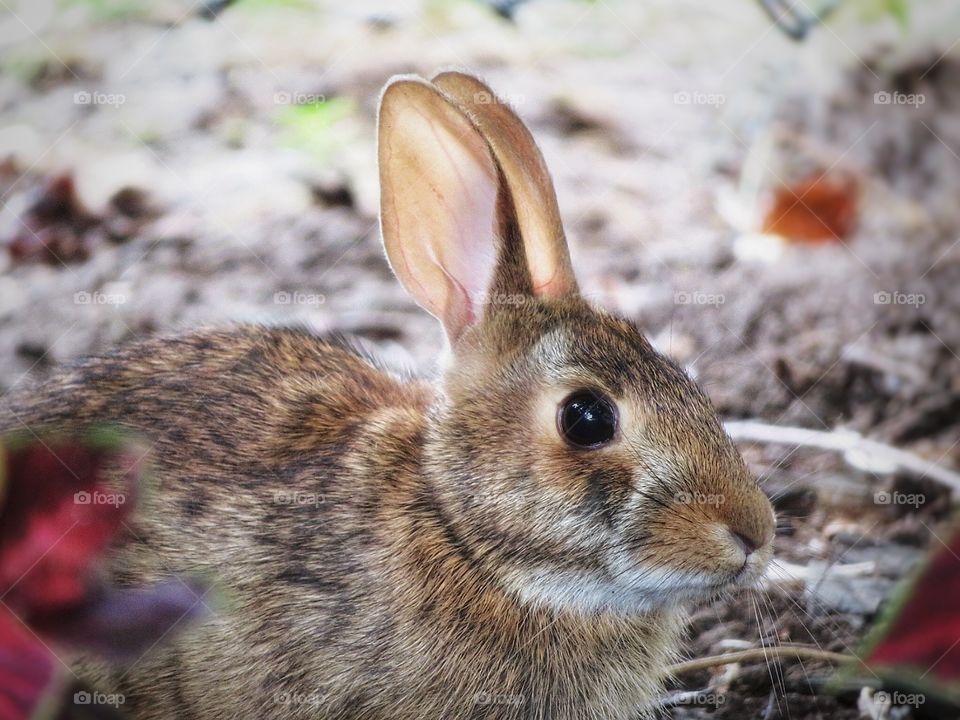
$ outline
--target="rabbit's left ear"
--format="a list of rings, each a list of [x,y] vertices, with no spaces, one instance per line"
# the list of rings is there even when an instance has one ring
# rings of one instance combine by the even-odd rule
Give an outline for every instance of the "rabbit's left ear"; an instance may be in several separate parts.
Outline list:
[[[498,211],[498,197],[502,191],[500,174],[486,141],[458,106],[434,86],[418,78],[405,76],[393,79],[382,94],[378,120],[378,149],[381,192],[381,225],[385,248],[391,265],[399,280],[416,301],[441,321],[452,344],[466,328],[481,320],[487,296],[494,283],[500,240],[505,230]]]
[[[433,77],[431,83],[454,101],[471,120],[488,144],[501,171],[510,195],[535,295],[549,297],[559,297],[576,294],[578,289],[571,263],[553,184],[541,153],[528,129],[508,105],[499,100],[490,88],[475,77],[457,71],[447,71]]]
[[[465,75],[446,74],[438,77],[443,87],[407,75],[393,79],[383,92],[378,115],[378,155],[381,190],[381,226],[386,252],[398,279],[419,304],[440,319],[452,344],[465,330],[496,310],[501,294],[514,303],[519,296],[556,298],[577,292],[550,178],[530,134],[516,116],[505,106],[473,101],[491,96],[485,85]]]

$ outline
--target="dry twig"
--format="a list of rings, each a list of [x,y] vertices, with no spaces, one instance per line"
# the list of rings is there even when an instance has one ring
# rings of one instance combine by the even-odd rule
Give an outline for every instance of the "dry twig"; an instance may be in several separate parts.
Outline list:
[[[858,468],[870,472],[891,472],[897,470],[907,471],[920,478],[931,477],[960,494],[960,474],[942,466],[928,461],[916,455],[864,437],[853,431],[838,429],[827,432],[794,427],[775,426],[752,420],[742,421],[729,421],[725,423],[726,430],[734,440],[746,440],[812,447],[843,452],[845,461]]]
[[[785,644],[759,648],[754,648],[699,658],[675,664],[669,667],[669,674],[676,675],[733,663],[758,661],[762,660],[767,661],[773,658],[780,658],[820,660],[838,664],[853,662],[862,662],[854,655],[833,652],[810,646]]]

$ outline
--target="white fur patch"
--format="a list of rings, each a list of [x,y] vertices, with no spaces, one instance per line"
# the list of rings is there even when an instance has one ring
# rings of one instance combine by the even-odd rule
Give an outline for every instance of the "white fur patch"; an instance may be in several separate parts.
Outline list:
[[[560,570],[544,568],[533,570],[516,570],[508,577],[507,584],[525,604],[546,606],[559,611],[570,611],[586,614],[605,612],[623,615],[640,614],[674,606],[683,601],[711,595],[719,588],[692,573],[678,573],[657,568],[649,569],[635,567],[628,570],[612,581],[610,577],[583,571]]]
[[[712,597],[721,591],[754,583],[768,562],[761,552],[751,556],[745,573],[736,581],[726,581],[712,574],[692,572],[661,567],[646,567],[637,563],[627,551],[621,551],[609,560],[607,573],[543,567],[529,570],[515,570],[507,576],[507,585],[525,604],[546,606],[559,611],[570,611],[586,614],[605,612],[623,615],[639,614],[674,607],[684,602]]]

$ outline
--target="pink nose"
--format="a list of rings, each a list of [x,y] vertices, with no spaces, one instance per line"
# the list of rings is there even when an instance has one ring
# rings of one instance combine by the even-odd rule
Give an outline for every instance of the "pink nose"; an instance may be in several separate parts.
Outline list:
[[[750,538],[744,534],[735,530],[728,528],[729,533],[736,545],[743,551],[746,556],[750,555],[758,549],[758,545]]]

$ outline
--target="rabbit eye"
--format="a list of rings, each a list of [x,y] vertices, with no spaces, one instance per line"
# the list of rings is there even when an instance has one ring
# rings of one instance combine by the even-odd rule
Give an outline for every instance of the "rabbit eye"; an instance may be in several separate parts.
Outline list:
[[[572,445],[579,448],[591,449],[605,445],[613,439],[617,431],[618,418],[616,405],[606,396],[591,390],[578,390],[567,397],[560,405],[558,412],[558,428],[560,435]]]

